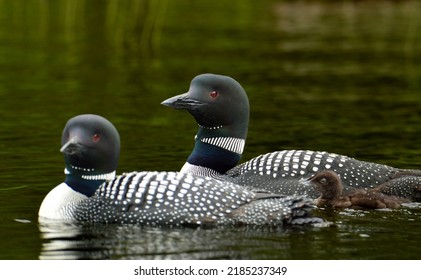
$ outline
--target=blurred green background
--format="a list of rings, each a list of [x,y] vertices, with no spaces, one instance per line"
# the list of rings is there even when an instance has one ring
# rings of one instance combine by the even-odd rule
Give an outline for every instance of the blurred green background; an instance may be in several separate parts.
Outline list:
[[[249,133],[243,160],[274,150],[291,149],[325,150],[400,167],[421,169],[421,144],[419,140],[421,128],[421,3],[414,1],[298,1],[264,0],[260,1],[160,0],[59,0],[0,0],[0,259],[37,259],[50,240],[40,235],[37,222],[38,207],[48,191],[63,180],[63,159],[59,152],[61,132],[67,119],[80,113],[94,113],[102,115],[114,123],[121,134],[122,150],[119,172],[138,170],[179,170],[193,147],[193,138],[197,127],[190,115],[164,107],[159,103],[168,97],[187,91],[191,78],[202,73],[217,73],[231,76],[241,83],[249,95],[251,110]],[[91,240],[99,251],[133,247],[138,249],[119,254],[99,255],[98,258],[142,258],[147,256],[168,257],[169,251],[177,258],[344,258],[418,258],[421,249],[407,242],[415,223],[420,221],[419,210],[405,210],[384,214],[369,213],[365,220],[353,213],[322,213],[339,224],[337,229],[310,230],[304,233],[256,233],[235,238],[228,245],[214,236],[230,236],[230,231],[202,234],[188,230],[179,232],[181,240],[191,240],[195,234],[194,254],[185,253],[188,243],[179,242],[179,247],[160,250],[145,249],[142,230],[128,238],[127,244],[108,243],[90,231],[77,235],[80,240]],[[372,249],[373,240],[390,243],[389,247]],[[291,244],[282,253],[271,249],[281,244]],[[173,235],[172,231],[159,231],[161,240]],[[301,246],[295,242],[302,237],[310,244]]]

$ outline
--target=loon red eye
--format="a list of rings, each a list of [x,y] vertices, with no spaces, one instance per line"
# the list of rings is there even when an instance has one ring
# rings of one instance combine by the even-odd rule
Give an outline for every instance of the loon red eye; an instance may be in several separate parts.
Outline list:
[[[212,98],[216,98],[219,94],[217,91],[213,91],[209,93],[210,97]]]
[[[99,134],[94,134],[92,137],[92,141],[94,142],[98,142],[100,139],[101,138]]]

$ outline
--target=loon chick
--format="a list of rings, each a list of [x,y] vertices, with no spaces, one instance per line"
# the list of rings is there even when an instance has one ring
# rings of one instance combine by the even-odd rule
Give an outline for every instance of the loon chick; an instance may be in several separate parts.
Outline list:
[[[172,226],[187,225],[245,225],[243,224],[281,226],[289,224],[302,224],[323,222],[320,218],[312,217],[309,212],[314,206],[309,198],[299,197],[289,197],[265,193],[257,193],[246,190],[241,186],[207,177],[175,172],[134,172],[115,176],[120,150],[119,134],[113,125],[105,118],[95,115],[80,115],[68,120],[62,135],[62,147],[60,151],[64,153],[66,179],[46,196],[40,207],[39,214],[40,221],[45,219],[107,223],[122,223],[152,225],[168,225]]]
[[[305,179],[317,172],[326,169],[335,171],[341,177],[346,193],[357,187],[369,189],[389,181],[389,189],[398,195],[402,192],[406,192],[405,180],[401,179],[408,176],[417,184],[421,184],[421,170],[403,170],[385,165],[357,160],[346,156],[325,152],[302,150],[290,150],[276,151],[258,156],[237,166],[243,150],[247,134],[249,115],[249,106],[247,94],[238,82],[229,77],[210,74],[203,74],[195,77],[192,81],[188,92],[165,100],[161,104],[178,109],[186,110],[193,115],[199,126],[194,148],[181,171],[196,174],[203,174],[222,178],[240,185],[254,187],[272,192],[293,195],[306,195],[315,198],[319,195],[317,191],[307,185]]]
[[[345,196],[342,195],[343,189],[342,181],[334,171],[329,170],[325,170],[317,173],[309,179],[309,184],[322,194],[315,201],[316,205],[320,207],[325,206],[332,206],[332,208],[340,209],[344,208],[363,209],[368,209],[399,208],[402,203],[411,201],[409,199],[396,196],[391,196],[381,193],[383,186],[379,186],[369,190],[357,189],[353,192]]]

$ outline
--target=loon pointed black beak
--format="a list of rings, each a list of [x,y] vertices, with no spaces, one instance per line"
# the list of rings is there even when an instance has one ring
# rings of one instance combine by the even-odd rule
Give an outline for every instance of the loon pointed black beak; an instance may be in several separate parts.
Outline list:
[[[75,136],[71,138],[61,147],[60,152],[68,155],[72,155],[77,154],[82,152],[83,145],[80,142],[78,137],[76,136]]]
[[[177,109],[187,110],[197,106],[203,105],[204,103],[198,100],[194,99],[191,98],[188,94],[189,93],[185,93],[167,99],[160,103],[162,104],[162,105]]]

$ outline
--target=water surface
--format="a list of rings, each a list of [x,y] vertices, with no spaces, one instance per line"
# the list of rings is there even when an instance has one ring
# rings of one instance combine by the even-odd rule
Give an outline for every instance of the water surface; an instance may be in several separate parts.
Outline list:
[[[0,259],[100,258],[111,259],[141,258],[156,259],[419,259],[421,248],[417,243],[421,210],[417,205],[392,211],[342,211],[316,210],[317,214],[334,223],[333,227],[280,229],[238,228],[193,229],[146,228],[138,226],[65,224],[39,225],[37,219],[38,206],[48,191],[63,180],[63,159],[59,152],[61,132],[67,119],[80,113],[96,113],[110,119],[121,133],[122,154],[118,172],[137,170],[179,170],[191,150],[196,126],[188,114],[161,106],[160,102],[171,96],[187,91],[190,80],[197,74],[208,72],[230,75],[243,85],[249,96],[251,107],[249,134],[243,160],[274,150],[291,149],[324,150],[399,167],[421,169],[421,94],[421,5],[416,1],[241,1],[144,0],[140,1],[34,1],[0,1],[0,210]]]

